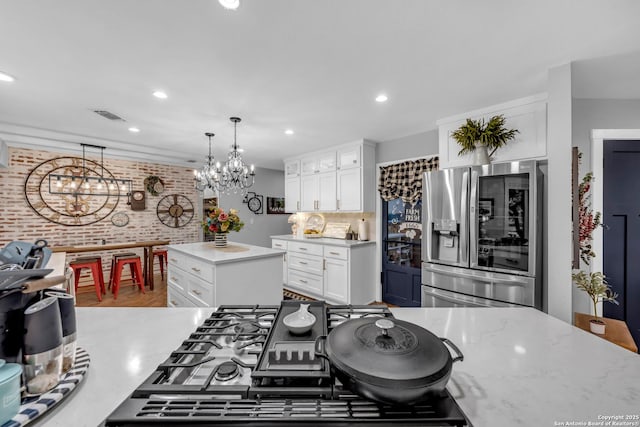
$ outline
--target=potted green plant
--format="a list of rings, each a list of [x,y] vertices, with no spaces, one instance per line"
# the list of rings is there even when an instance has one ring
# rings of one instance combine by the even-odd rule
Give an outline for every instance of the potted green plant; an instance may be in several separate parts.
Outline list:
[[[598,318],[597,303],[601,301],[606,301],[618,304],[616,299],[618,295],[612,291],[607,282],[604,274],[600,272],[587,273],[583,271],[572,273],[572,279],[576,284],[578,288],[586,292],[589,296],[593,303],[595,319],[590,319],[590,329],[593,333],[600,334],[605,334],[605,322]]]
[[[515,129],[506,129],[505,124],[506,118],[502,115],[497,115],[492,117],[486,122],[482,118],[477,120],[467,119],[465,123],[452,133],[452,136],[461,147],[462,147],[458,154],[461,155],[473,152],[475,155],[475,164],[486,164],[490,163],[490,158],[495,152],[499,148],[505,145],[508,141],[512,140],[519,131]],[[487,149],[491,149],[489,154]]]

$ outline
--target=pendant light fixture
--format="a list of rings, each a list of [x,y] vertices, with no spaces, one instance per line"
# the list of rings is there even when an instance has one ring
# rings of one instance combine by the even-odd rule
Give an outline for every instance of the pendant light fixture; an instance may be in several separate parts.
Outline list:
[[[199,192],[208,189],[227,194],[236,193],[244,194],[255,182],[255,169],[254,165],[247,166],[243,160],[240,148],[237,143],[237,123],[242,120],[236,116],[229,119],[234,123],[234,142],[226,160],[222,165],[218,162],[216,162],[212,153],[211,138],[215,135],[212,133],[204,133],[209,139],[209,153],[207,161],[200,171],[194,170],[195,180],[195,187]]]
[[[218,191],[219,174],[215,164],[215,160],[212,151],[212,147],[211,138],[216,134],[209,132],[205,133],[209,140],[209,153],[207,157],[207,161],[203,166],[200,171],[194,170],[195,180],[195,188],[199,191],[204,191],[205,189],[209,189]]]

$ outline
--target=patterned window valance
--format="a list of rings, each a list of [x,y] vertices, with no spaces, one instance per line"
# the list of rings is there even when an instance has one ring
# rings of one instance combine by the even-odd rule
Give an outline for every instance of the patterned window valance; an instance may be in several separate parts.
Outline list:
[[[439,158],[435,156],[428,159],[421,159],[414,161],[407,161],[380,168],[380,178],[378,188],[380,194],[383,200],[389,201],[400,197],[405,203],[413,203],[422,198],[422,177],[424,172],[438,169]]]

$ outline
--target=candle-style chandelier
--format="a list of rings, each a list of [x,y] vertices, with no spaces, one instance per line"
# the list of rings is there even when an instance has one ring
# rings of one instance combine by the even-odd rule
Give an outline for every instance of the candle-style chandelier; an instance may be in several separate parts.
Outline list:
[[[209,152],[206,162],[200,170],[194,170],[195,180],[195,188],[199,191],[203,191],[209,189],[222,193],[230,194],[231,192],[244,194],[255,182],[255,170],[254,165],[247,166],[244,162],[241,155],[241,151],[237,143],[237,123],[242,120],[236,116],[229,119],[234,123],[234,142],[227,159],[225,163],[221,165],[220,162],[216,162],[212,152],[212,147],[211,138],[215,135],[209,132],[205,133],[209,140]]]

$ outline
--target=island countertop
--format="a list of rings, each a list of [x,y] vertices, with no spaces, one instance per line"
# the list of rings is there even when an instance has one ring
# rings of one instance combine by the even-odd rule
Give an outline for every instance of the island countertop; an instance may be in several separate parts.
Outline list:
[[[210,263],[217,264],[241,261],[243,260],[281,256],[286,252],[282,250],[232,242],[229,242],[227,247],[220,248],[215,246],[214,242],[198,242],[193,243],[169,245],[168,249],[188,255]]]
[[[455,364],[447,387],[475,427],[494,426],[552,426],[603,421],[603,417],[621,416],[632,425],[638,426],[640,411],[640,356],[600,338],[531,308],[395,308],[391,310],[397,318],[423,326],[435,334],[452,340],[464,354],[464,361]],[[43,416],[33,424],[51,426],[94,426],[99,424],[212,312],[213,308],[77,308],[78,344],[89,352],[91,359],[89,372],[77,390],[52,412]]]

